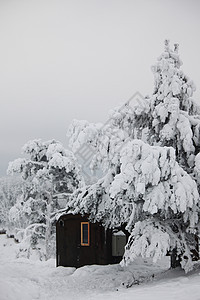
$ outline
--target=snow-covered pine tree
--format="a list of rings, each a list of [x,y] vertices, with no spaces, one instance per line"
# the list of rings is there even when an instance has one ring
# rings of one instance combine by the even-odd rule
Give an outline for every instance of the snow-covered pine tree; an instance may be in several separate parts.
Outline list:
[[[9,217],[9,211],[11,208],[16,202],[17,197],[21,194],[22,190],[22,181],[20,177],[19,176],[15,176],[11,177],[7,176],[8,177],[1,177],[0,180],[0,231],[7,231],[8,236],[9,234],[9,220],[8,215]]]
[[[170,49],[169,43],[166,39],[164,51],[158,59],[157,63],[152,68],[155,81],[152,97],[146,97],[143,104],[138,103],[134,107],[134,111],[129,105],[125,105],[123,109],[116,108],[112,115],[111,120],[107,125],[99,129],[97,137],[91,144],[96,151],[92,166],[101,164],[106,172],[104,177],[94,184],[78,193],[71,203],[71,207],[76,207],[74,212],[89,213],[91,220],[103,222],[106,226],[115,227],[125,224],[130,236],[126,249],[123,262],[127,263],[139,255],[151,257],[155,260],[175,249],[181,261],[181,266],[188,272],[192,267],[192,255],[196,250],[195,234],[197,229],[199,209],[200,157],[199,151],[200,141],[199,137],[200,131],[200,110],[191,97],[196,88],[193,83],[181,70],[182,63],[179,57],[177,43],[174,47],[174,50]],[[71,132],[82,132],[79,130],[70,128]],[[81,126],[81,122],[75,126]],[[84,141],[89,140],[85,136]]]
[[[65,149],[60,143],[53,140],[43,142],[40,140],[33,140],[24,145],[23,152],[29,158],[21,158],[9,163],[8,174],[12,175],[16,173],[20,173],[23,180],[23,192],[18,198],[16,204],[10,209],[10,221],[15,229],[15,238],[21,241],[21,253],[25,252],[27,256],[31,255],[32,249],[37,249],[41,259],[44,257],[48,259],[50,255],[51,249],[55,243],[55,228],[52,228],[52,224],[51,215],[66,206],[70,194],[76,189],[82,186],[83,180],[77,163],[73,153]]]

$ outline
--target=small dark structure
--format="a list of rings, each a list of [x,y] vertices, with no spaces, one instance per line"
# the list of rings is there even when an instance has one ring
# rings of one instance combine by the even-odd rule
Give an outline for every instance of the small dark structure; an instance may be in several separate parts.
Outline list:
[[[56,250],[57,266],[80,267],[85,265],[98,264],[102,265],[120,262],[122,258],[124,251],[124,247],[127,241],[127,236],[121,231],[116,234],[110,229],[106,229],[99,223],[93,223],[89,222],[87,216],[82,216],[79,214],[75,215],[67,214],[60,217],[56,225]]]

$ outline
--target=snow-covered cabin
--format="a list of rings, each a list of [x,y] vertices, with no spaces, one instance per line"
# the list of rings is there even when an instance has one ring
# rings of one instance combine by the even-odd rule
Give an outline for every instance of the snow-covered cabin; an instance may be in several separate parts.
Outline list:
[[[127,242],[127,232],[120,227],[120,231],[107,229],[99,223],[91,223],[86,216],[82,216],[79,214],[75,215],[71,214],[64,214],[58,220],[56,226],[56,256],[57,266],[76,267],[80,267],[86,265],[97,264],[102,265],[116,263],[120,262],[124,253],[124,248]]]

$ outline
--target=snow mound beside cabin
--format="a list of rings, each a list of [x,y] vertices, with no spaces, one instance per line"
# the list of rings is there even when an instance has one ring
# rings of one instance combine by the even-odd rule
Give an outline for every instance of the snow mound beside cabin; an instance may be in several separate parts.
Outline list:
[[[30,260],[23,258],[17,260],[15,251],[18,246],[13,239],[9,239],[4,235],[0,235],[0,300],[23,300],[21,299],[31,300],[37,299],[42,300],[60,300],[67,299],[71,300],[98,299],[106,299],[113,300],[120,299],[127,300],[131,299],[140,300],[161,300],[170,300],[168,299],[184,300],[188,299],[195,300],[199,299],[200,291],[199,278],[199,270],[197,270],[191,275],[185,275],[183,270],[167,270],[169,266],[169,260],[168,256],[154,265],[150,259],[139,259],[124,269],[119,265],[113,265],[99,266],[95,265],[87,266],[78,269],[61,267],[55,268],[55,260],[50,260],[45,262]],[[128,289],[125,288],[133,285]]]

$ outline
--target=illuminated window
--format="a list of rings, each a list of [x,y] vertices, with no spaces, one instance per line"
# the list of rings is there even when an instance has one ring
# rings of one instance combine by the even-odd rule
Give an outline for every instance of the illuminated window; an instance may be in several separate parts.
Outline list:
[[[81,222],[81,246],[89,246],[89,239],[90,235],[89,228],[89,222]]]

